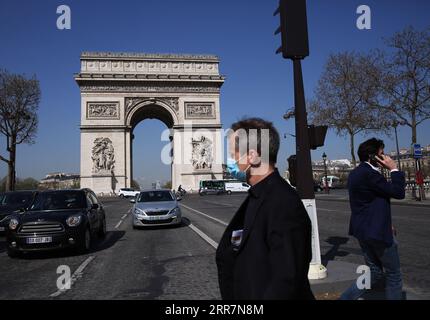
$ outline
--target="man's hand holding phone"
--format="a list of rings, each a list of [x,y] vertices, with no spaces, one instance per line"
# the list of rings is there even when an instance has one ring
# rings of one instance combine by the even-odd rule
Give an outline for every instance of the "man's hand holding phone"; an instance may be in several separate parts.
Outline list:
[[[398,170],[396,162],[388,156],[383,154],[379,156],[377,155],[376,154],[375,158],[379,163],[380,165],[389,170]]]

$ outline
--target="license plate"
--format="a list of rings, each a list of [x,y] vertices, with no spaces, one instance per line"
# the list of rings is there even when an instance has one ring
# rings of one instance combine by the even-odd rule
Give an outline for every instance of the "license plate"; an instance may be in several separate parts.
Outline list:
[[[52,242],[52,237],[37,237],[35,238],[27,238],[27,244],[33,244],[48,243]]]
[[[146,220],[152,220],[150,221],[158,220],[162,220],[166,218],[162,216],[150,216],[145,219]]]

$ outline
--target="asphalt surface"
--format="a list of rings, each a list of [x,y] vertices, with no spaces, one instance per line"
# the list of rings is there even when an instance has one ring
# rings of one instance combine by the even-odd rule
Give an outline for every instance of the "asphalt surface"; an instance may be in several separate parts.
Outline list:
[[[18,259],[11,259],[6,255],[5,239],[0,236],[0,299],[82,299],[86,300],[99,299],[220,299],[215,261],[215,246],[236,210],[245,198],[246,194],[232,194],[234,195],[210,196],[186,195],[181,203],[183,215],[183,224],[178,227],[155,227],[136,230],[132,229],[130,210],[132,206],[127,200],[112,198],[101,199],[107,214],[107,237],[103,240],[96,240],[92,249],[88,254],[78,255],[67,252],[33,253]],[[398,230],[399,249],[406,290],[421,298],[430,299],[430,276],[428,272],[430,265],[430,208],[393,205],[393,220]],[[350,213],[348,203],[344,202],[317,200],[320,240],[323,261],[336,260],[362,264],[363,259],[356,240],[347,236],[349,217]],[[62,291],[57,289],[57,268],[63,265],[69,266],[73,276],[71,289]]]

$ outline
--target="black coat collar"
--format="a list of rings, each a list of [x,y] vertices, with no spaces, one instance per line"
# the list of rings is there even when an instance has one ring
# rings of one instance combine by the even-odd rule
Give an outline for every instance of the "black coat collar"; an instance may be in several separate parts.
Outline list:
[[[278,179],[282,179],[279,174],[278,170],[275,168],[274,172],[258,183],[250,188],[248,198],[252,197],[256,199],[255,200],[250,208],[248,204],[248,206],[245,217],[244,221],[244,225],[241,243],[237,251],[240,252],[249,236],[249,234],[253,226],[256,216],[266,197],[266,195],[270,194],[270,190],[274,182]],[[245,200],[248,201],[249,199]]]
[[[277,168],[275,168],[273,172],[261,181],[251,187],[248,191],[248,192],[252,197],[257,198],[261,197],[265,192],[267,188],[274,180],[280,176]]]

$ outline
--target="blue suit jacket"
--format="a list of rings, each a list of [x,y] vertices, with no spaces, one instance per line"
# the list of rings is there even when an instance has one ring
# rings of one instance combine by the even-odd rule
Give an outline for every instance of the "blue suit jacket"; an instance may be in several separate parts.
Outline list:
[[[405,195],[405,180],[404,173],[399,171],[391,173],[391,182],[389,182],[378,172],[372,168],[366,163],[362,163],[350,173],[348,180],[348,186],[351,210],[351,216],[349,234],[362,241],[371,240],[381,241],[388,246],[392,245],[393,241],[392,222],[391,217],[390,198],[400,199],[404,199]]]

